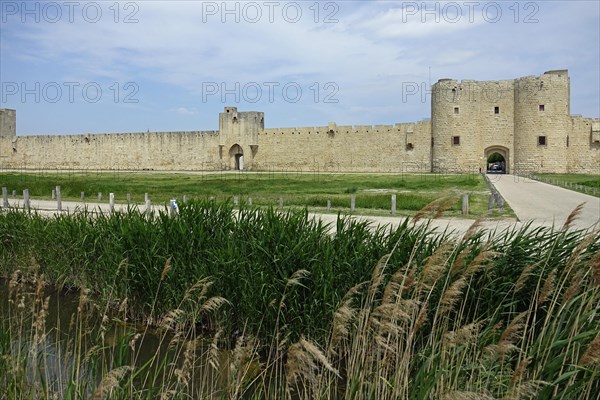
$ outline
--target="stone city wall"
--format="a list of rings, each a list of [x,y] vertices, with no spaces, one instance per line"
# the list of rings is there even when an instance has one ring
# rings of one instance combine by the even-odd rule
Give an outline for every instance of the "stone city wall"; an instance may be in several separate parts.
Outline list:
[[[570,133],[568,137],[567,168],[567,172],[572,173],[585,173],[600,174],[600,119],[593,119],[574,116],[570,118],[571,126]]]
[[[366,172],[430,172],[431,138],[431,125],[429,121],[422,122],[391,125],[359,126],[339,126],[335,124],[318,127],[288,128],[277,128],[265,129],[259,136],[259,145],[253,166],[258,169],[266,169],[270,168],[296,170]]]
[[[218,149],[219,137],[217,131],[192,131],[190,132],[173,132],[71,135],[56,136],[52,135],[0,138],[0,165],[4,168],[52,169],[121,169],[144,170],[184,170],[221,169]]]

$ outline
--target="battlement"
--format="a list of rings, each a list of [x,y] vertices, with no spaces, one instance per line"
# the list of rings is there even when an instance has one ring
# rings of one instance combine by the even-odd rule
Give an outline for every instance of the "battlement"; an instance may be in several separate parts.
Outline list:
[[[430,124],[429,119],[424,121],[390,124],[366,125],[338,125],[334,123],[330,123],[326,126],[306,127],[267,128],[263,129],[259,135],[302,135],[337,134],[368,134],[388,132],[407,132],[411,133],[415,126],[426,125]]]
[[[25,136],[28,138],[36,138],[39,140],[53,140],[58,138],[77,141],[82,140],[88,142],[94,140],[103,140],[113,138],[121,140],[130,137],[148,137],[152,136],[156,137],[167,136],[205,135],[210,135],[214,136],[219,134],[219,131],[215,130],[210,130],[206,131],[157,131],[123,132],[108,132],[96,133],[88,132],[62,135],[60,134],[51,134],[31,135]],[[17,137],[21,139],[26,137]]]

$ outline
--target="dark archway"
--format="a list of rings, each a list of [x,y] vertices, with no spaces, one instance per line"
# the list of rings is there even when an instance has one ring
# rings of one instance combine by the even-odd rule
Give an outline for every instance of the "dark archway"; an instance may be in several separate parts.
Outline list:
[[[240,170],[244,170],[244,166],[243,149],[239,144],[235,144],[229,149],[230,167],[231,169]]]
[[[485,168],[488,173],[496,173],[505,174],[509,172],[509,158],[508,160],[509,153],[508,149],[502,146],[491,146],[486,149],[484,153],[485,158],[486,162]]]

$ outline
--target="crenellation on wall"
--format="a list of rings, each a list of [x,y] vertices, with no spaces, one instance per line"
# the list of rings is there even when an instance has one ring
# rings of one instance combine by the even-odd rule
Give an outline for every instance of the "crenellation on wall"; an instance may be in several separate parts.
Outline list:
[[[376,131],[379,130],[385,130],[389,131],[389,130],[393,129],[393,125],[375,125],[374,128]]]

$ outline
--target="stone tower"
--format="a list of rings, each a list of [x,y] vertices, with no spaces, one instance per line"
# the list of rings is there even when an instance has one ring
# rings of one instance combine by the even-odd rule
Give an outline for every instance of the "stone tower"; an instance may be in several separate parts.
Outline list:
[[[567,70],[555,70],[546,72],[539,77],[531,76],[511,80],[481,81],[442,79],[432,86],[432,172],[467,172],[479,169],[486,171],[489,157],[494,154],[501,159],[504,172],[514,174],[549,171],[559,173],[568,171],[567,157],[572,123],[570,113],[570,82]]]
[[[16,110],[12,109],[0,109],[0,137],[16,137]]]
[[[225,107],[224,112],[219,114],[219,154],[223,169],[239,170],[252,169],[253,160],[258,151],[258,134],[264,130],[264,112],[238,112],[236,107]]]
[[[497,153],[504,158],[505,171],[509,173],[512,169],[513,140],[514,130],[514,84],[512,80],[492,81],[483,81],[442,79],[432,86],[432,172],[474,172],[487,169],[487,159],[492,153]]]
[[[515,164],[516,172],[525,172],[550,170],[556,172],[566,172],[565,155],[567,151],[570,116],[570,81],[567,70],[556,70],[546,72],[539,77],[531,76],[515,79],[515,136],[514,145],[518,151],[515,155]]]

